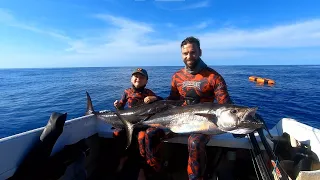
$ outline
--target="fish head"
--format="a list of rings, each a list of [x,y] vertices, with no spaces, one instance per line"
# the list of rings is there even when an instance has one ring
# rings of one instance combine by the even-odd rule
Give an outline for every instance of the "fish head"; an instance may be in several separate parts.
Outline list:
[[[229,107],[223,107],[216,110],[215,112],[216,118],[217,116],[216,122],[217,126],[223,131],[235,134],[246,134],[250,133],[259,128],[263,127],[264,124],[260,120],[255,117],[256,112],[258,108],[254,108],[237,106],[231,106]]]

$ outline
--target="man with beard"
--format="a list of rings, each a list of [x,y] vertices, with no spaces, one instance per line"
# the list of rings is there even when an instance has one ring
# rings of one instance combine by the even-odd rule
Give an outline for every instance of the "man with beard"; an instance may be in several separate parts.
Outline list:
[[[184,105],[189,105],[204,102],[214,102],[215,99],[218,104],[232,103],[232,102],[228,93],[227,86],[222,76],[214,70],[206,65],[201,59],[202,51],[200,47],[200,43],[198,39],[194,37],[188,37],[181,42],[181,51],[182,57],[185,67],[176,72],[172,77],[170,96],[166,99],[175,100],[185,99]],[[206,165],[206,145],[211,137],[203,134],[191,134],[188,139],[188,150],[189,154],[187,172],[190,180],[196,180],[203,179]],[[141,154],[142,153],[146,155],[147,163],[157,171],[161,170],[160,157],[157,157],[157,149],[160,149],[154,144],[160,145],[160,141],[154,142],[156,138],[162,138],[165,134],[161,129],[153,128],[149,128],[144,135],[139,136],[141,140],[145,139],[145,149],[140,149]],[[152,138],[152,146],[150,141]]]

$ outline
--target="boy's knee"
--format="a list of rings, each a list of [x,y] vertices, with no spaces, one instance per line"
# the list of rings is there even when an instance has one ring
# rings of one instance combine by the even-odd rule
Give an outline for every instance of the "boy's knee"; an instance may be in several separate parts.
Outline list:
[[[138,140],[143,140],[145,136],[146,132],[144,131],[140,131],[138,134]]]
[[[115,129],[113,132],[113,136],[114,138],[117,137],[123,136],[125,132],[123,129]]]

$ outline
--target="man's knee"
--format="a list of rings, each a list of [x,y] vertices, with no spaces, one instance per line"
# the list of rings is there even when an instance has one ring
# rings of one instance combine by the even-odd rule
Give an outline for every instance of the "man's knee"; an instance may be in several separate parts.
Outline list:
[[[200,145],[199,141],[189,140],[188,143],[189,151],[194,150],[199,150],[200,149]]]
[[[209,141],[210,137],[208,135],[198,134],[191,134],[188,139],[188,144],[189,148],[193,149],[197,149],[204,148],[208,141]]]

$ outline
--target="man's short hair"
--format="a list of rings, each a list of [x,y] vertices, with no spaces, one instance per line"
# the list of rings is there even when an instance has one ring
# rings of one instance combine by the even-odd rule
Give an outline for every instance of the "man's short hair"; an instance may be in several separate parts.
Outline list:
[[[181,42],[181,48],[185,45],[189,43],[190,44],[196,44],[199,48],[200,50],[200,43],[199,39],[196,38],[192,36],[190,36],[186,38]]]

